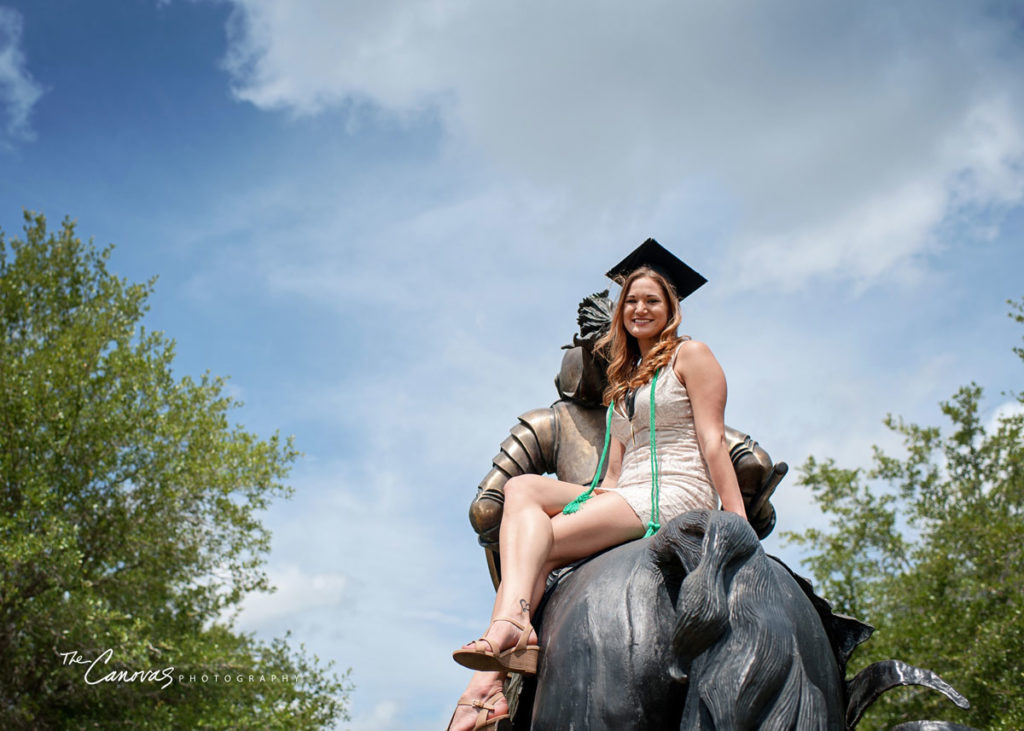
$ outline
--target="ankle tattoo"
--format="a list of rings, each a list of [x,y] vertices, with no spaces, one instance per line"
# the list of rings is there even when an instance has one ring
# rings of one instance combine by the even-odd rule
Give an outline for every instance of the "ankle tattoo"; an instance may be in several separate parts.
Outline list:
[[[524,599],[520,599],[521,611],[528,616],[530,612],[530,604]]]

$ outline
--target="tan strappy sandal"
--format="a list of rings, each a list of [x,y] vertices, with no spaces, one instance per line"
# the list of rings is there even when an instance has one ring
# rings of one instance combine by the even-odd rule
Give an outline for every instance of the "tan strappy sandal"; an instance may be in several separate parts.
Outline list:
[[[485,700],[474,700],[470,702],[457,702],[456,710],[453,714],[448,726],[449,730],[459,706],[467,706],[479,709],[473,731],[499,731],[511,728],[508,712],[488,719],[488,714],[496,708],[498,702],[505,699],[503,692],[498,690]]]
[[[495,646],[491,641],[482,637],[473,643],[485,642],[490,650],[482,650],[461,648],[453,652],[453,657],[460,665],[479,671],[517,672],[528,675],[536,674],[541,649],[539,645],[528,645],[530,635],[533,631],[532,625],[528,623],[524,625],[513,618],[501,617],[491,622],[505,621],[520,629],[522,634],[516,645],[505,650],[495,651]]]

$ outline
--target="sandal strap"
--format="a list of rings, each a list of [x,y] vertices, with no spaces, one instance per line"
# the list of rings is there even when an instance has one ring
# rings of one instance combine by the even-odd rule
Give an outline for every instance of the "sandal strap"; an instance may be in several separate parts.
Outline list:
[[[505,616],[507,617],[499,617],[493,620],[492,624],[499,621],[503,621],[509,623],[513,625],[519,629],[525,631],[526,627],[530,626],[528,622],[526,625],[513,618]]]
[[[485,637],[481,637],[475,640],[471,643],[476,646],[476,643],[483,642],[487,643],[488,647],[488,651],[491,655],[495,655],[495,646],[490,640]]]
[[[484,700],[474,699],[467,701],[460,698],[456,705],[477,708],[485,708],[493,711],[499,700],[506,700],[502,690],[497,690]]]
[[[484,700],[474,700],[471,705],[476,708],[480,709],[476,721],[475,728],[482,728],[487,725],[488,717],[490,711],[494,711],[499,700],[504,700],[505,696],[500,689]]]
[[[499,617],[493,621],[504,621],[510,623],[522,631],[519,639],[513,649],[516,651],[524,650],[529,644],[529,638],[534,630],[532,623],[528,622],[524,624],[511,617]]]

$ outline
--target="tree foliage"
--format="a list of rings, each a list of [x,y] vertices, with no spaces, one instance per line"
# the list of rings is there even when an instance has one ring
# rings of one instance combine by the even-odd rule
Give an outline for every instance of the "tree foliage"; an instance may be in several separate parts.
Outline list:
[[[267,644],[233,631],[229,617],[245,593],[270,588],[261,567],[270,541],[257,513],[290,491],[282,482],[297,454],[290,441],[274,435],[265,441],[228,422],[235,403],[219,378],[177,379],[172,375],[173,341],[141,326],[154,281],[135,285],[107,272],[110,251],[76,239],[71,221],[48,235],[44,217],[26,213],[25,238],[7,241],[0,232],[0,661],[0,727],[106,727],[114,724],[137,728],[313,728],[346,718],[347,682],[282,640]],[[127,671],[122,679],[91,683],[118,669]],[[108,649],[108,660],[88,667]],[[140,679],[136,671],[158,671]]]
[[[1024,418],[1024,395],[1014,394],[1015,404],[987,428],[981,418],[982,388],[972,382],[940,406],[949,423],[946,429],[920,426],[889,416],[885,425],[902,436],[905,454],[896,458],[875,447],[871,469],[842,469],[829,460],[809,459],[802,469],[801,483],[810,487],[819,506],[830,519],[829,529],[786,534],[787,539],[810,550],[806,564],[837,609],[876,625],[876,635],[855,654],[851,672],[878,660],[894,658],[934,670],[969,698],[973,708],[964,714],[934,691],[902,690],[887,694],[867,712],[861,728],[888,728],[900,722],[927,718],[952,720],[983,729],[1024,729]],[[1024,300],[1010,303],[1012,319],[1024,324]],[[1024,361],[1024,348],[1013,350]]]

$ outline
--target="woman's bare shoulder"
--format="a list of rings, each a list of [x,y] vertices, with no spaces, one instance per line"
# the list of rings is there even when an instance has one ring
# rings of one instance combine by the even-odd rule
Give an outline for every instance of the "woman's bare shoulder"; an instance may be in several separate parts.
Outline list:
[[[680,355],[696,353],[710,353],[710,349],[708,345],[702,341],[700,341],[689,337],[680,340],[679,349]]]
[[[687,373],[692,372],[696,369],[719,368],[718,363],[707,344],[699,340],[687,339],[680,344],[675,361],[675,371],[680,377],[684,377]]]
[[[681,342],[678,348],[676,359],[677,363],[683,360],[699,360],[714,357],[708,345],[702,341],[691,339],[686,339]]]

